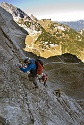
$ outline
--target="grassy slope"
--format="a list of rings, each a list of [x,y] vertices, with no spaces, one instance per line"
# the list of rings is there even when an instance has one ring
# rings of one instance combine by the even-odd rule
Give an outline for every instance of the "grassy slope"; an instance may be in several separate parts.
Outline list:
[[[33,52],[37,54],[41,53],[39,54],[42,56],[47,57],[51,56],[58,55],[65,53],[70,53],[77,56],[81,59],[83,60],[84,58],[84,37],[78,33],[74,30],[70,28],[65,25],[58,23],[54,23],[50,20],[39,20],[38,22],[32,23],[29,25],[28,24],[29,28],[32,24],[34,26],[35,30],[40,31],[42,32],[34,34],[33,39],[31,42],[33,42],[34,46],[34,50],[31,50]],[[27,46],[29,44],[30,40],[31,39],[27,39],[26,42]],[[53,46],[52,48],[51,44],[56,45],[58,45],[58,48],[57,46]],[[26,50],[30,51],[28,48]],[[32,37],[31,34],[30,36]],[[45,54],[48,53],[47,55]]]

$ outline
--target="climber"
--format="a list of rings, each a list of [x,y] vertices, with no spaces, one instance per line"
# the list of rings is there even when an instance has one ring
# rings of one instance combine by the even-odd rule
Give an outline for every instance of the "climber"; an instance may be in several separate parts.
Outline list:
[[[57,95],[55,96],[61,97],[60,88],[56,90],[54,90],[53,94]]]
[[[47,86],[46,81],[47,83],[47,74],[46,73],[42,73],[42,78],[41,78],[45,87]]]
[[[17,66],[21,69],[20,70],[24,72],[24,73],[28,73],[29,80],[32,81],[33,81],[33,83],[35,86],[35,88],[38,88],[37,82],[37,78],[36,74],[37,76],[36,71],[36,67],[35,60],[32,60],[28,58],[27,57],[24,61],[24,65],[25,63],[26,65],[27,66],[23,67],[20,65]]]

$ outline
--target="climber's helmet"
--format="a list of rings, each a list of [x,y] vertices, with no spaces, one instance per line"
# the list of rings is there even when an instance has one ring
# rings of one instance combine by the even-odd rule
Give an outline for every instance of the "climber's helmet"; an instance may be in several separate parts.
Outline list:
[[[26,64],[30,63],[30,59],[27,57],[28,58],[24,59],[24,63]]]

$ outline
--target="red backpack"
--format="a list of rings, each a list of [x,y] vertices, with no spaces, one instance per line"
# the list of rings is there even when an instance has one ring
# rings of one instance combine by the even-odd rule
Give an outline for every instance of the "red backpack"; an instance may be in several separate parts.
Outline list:
[[[41,60],[37,59],[36,58],[35,64],[36,62],[36,73],[39,75],[41,75],[43,71],[43,62]]]

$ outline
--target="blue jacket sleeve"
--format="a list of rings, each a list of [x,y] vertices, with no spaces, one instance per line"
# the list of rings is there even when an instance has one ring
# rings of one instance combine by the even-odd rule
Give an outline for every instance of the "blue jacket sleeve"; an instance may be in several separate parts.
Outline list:
[[[24,72],[31,71],[29,70],[34,69],[35,65],[36,64],[31,64],[29,65],[25,68],[21,67],[20,70]]]

